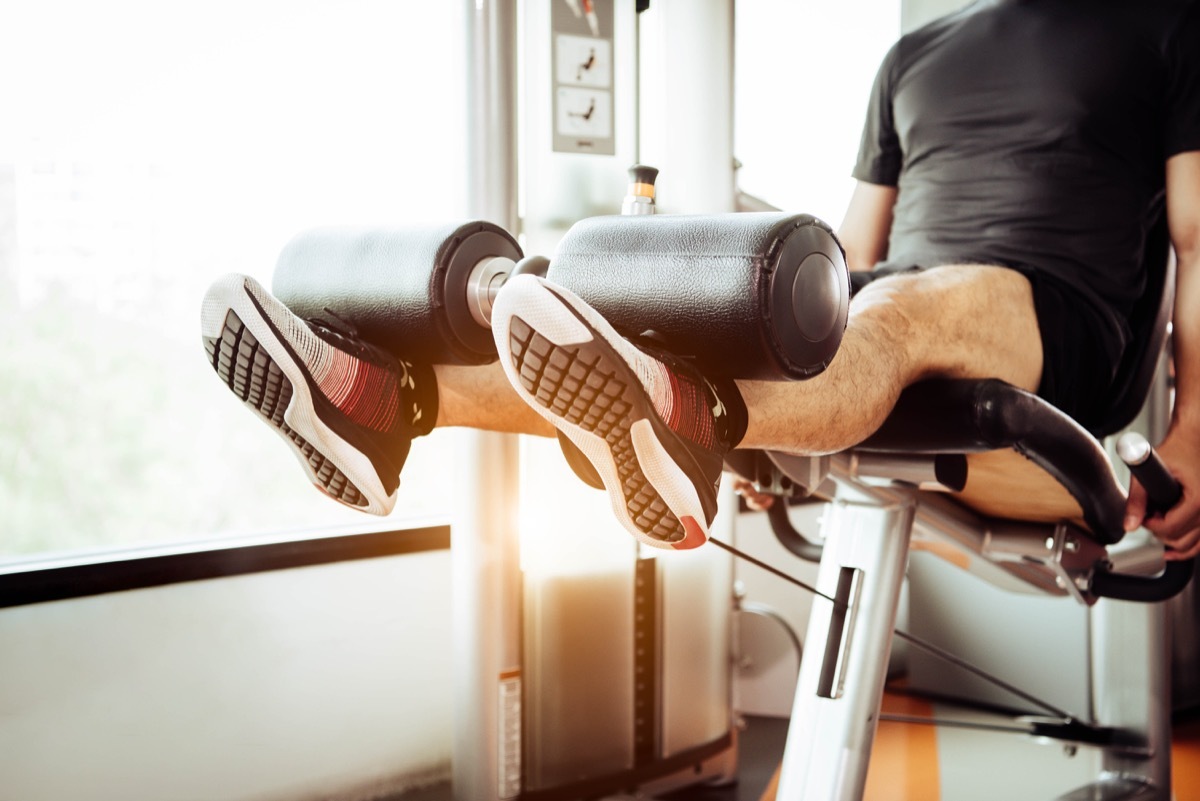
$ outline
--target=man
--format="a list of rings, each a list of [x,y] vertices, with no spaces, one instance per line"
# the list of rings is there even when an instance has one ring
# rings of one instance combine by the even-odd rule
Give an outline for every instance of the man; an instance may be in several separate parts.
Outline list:
[[[1153,266],[1140,263],[1145,234],[1165,210],[1179,268],[1174,333],[1177,385],[1174,417],[1160,452],[1183,486],[1183,499],[1171,512],[1145,521],[1176,560],[1200,554],[1200,12],[1197,0],[1093,0],[983,0],[900,39],[878,71],[855,174],[859,182],[839,232],[852,271],[875,271],[859,277],[842,348],[825,373],[805,382],[710,382],[681,360],[627,341],[581,300],[554,283],[527,276],[510,280],[496,300],[492,317],[500,364],[465,368],[400,363],[334,325],[300,321],[249,279],[230,276],[214,285],[205,301],[203,327],[215,365],[249,332],[254,360],[229,384],[258,376],[281,394],[257,391],[246,401],[287,438],[317,485],[350,505],[380,513],[389,512],[410,440],[436,426],[456,425],[539,434],[565,433],[592,462],[607,489],[617,519],[640,540],[656,547],[691,548],[706,542],[723,455],[734,446],[816,453],[839,451],[866,439],[884,420],[904,387],[930,376],[1000,379],[1038,393],[1087,426],[1099,413],[1130,331],[1126,317]],[[1127,529],[1139,525],[1147,512],[1144,492],[1134,484],[1127,507]]]

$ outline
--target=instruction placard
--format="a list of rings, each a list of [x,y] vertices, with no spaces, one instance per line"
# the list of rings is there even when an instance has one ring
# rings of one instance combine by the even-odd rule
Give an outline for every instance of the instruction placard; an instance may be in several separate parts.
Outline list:
[[[552,0],[551,28],[553,55],[552,97],[553,147],[554,152],[586,153],[615,155],[614,101],[614,54],[613,47],[614,15],[613,0]]]

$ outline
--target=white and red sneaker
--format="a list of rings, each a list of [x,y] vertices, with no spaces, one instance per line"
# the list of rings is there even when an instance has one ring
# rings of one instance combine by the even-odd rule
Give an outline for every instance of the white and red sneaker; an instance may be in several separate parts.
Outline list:
[[[664,353],[638,347],[617,333],[597,312],[568,290],[539,277],[528,275],[511,278],[494,301],[492,324],[502,364],[517,393],[579,448],[595,468],[610,497],[614,514],[640,541],[658,548],[690,549],[705,544],[717,507],[716,493],[725,455],[732,446],[727,411],[714,386],[687,364]]]
[[[436,412],[413,402],[414,376],[422,371],[357,338],[354,331],[331,321],[304,321],[292,313],[252,278],[231,273],[211,284],[202,305],[202,335],[211,365],[230,390],[281,436],[297,456],[311,482],[329,496],[350,507],[378,515],[389,514],[395,503],[399,475],[414,436],[429,432]],[[433,382],[432,371],[426,368],[427,380]]]

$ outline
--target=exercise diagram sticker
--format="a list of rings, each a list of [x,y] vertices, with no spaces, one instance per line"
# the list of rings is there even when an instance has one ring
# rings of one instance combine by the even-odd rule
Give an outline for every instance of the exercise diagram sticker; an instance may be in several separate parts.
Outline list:
[[[554,4],[551,19],[553,43],[553,148],[555,152],[586,153],[610,155],[615,154],[614,117],[614,53],[613,42],[614,14],[612,0],[563,0]]]

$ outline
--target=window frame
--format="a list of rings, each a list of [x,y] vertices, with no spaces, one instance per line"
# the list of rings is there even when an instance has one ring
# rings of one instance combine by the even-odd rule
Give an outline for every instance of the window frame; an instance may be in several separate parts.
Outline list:
[[[272,571],[443,550],[450,548],[450,526],[445,521],[412,519],[409,525],[379,525],[311,532],[298,531],[268,536],[250,536],[208,541],[129,548],[66,555],[57,558],[40,556],[0,563],[0,609],[204,580],[261,573]]]

